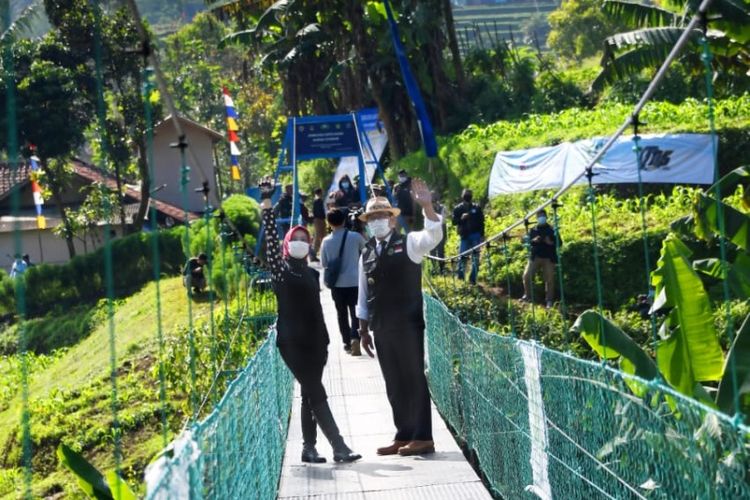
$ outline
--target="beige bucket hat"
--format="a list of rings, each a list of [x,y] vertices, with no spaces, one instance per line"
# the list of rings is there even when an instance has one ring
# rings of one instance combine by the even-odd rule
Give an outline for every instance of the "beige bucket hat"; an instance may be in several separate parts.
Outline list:
[[[379,196],[372,198],[367,202],[365,212],[359,216],[360,221],[366,222],[370,215],[377,213],[388,213],[392,216],[397,217],[400,213],[400,209],[393,207],[387,198]]]

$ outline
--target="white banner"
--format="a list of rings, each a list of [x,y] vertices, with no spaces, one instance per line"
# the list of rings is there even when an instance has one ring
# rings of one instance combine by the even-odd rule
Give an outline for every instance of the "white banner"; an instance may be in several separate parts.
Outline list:
[[[489,197],[541,189],[555,189],[567,184],[582,173],[589,162],[608,139],[598,138],[573,143],[567,142],[556,146],[497,153],[492,169],[489,182]],[[698,134],[652,134],[642,136],[640,143],[642,168],[641,175],[643,183],[666,183],[711,184],[713,180],[713,165],[711,136]],[[620,183],[638,183],[637,161],[633,148],[634,144],[631,137],[620,137],[594,167],[594,184]],[[588,182],[585,177],[577,182],[582,185]]]

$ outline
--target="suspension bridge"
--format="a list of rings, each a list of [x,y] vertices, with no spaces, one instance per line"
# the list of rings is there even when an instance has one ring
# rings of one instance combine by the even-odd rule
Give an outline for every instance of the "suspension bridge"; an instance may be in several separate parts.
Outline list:
[[[508,336],[491,333],[462,319],[445,293],[462,293],[459,287],[429,273],[442,261],[451,271],[459,260],[483,251],[491,275],[493,262],[509,265],[507,243],[512,231],[524,225],[539,208],[555,207],[578,178],[507,228],[462,255],[434,260],[425,267],[425,306],[428,379],[434,404],[437,453],[427,458],[374,457],[374,447],[388,437],[390,430],[383,384],[374,361],[365,357],[357,359],[332,350],[324,381],[345,437],[365,459],[353,465],[300,466],[294,399],[298,396],[291,376],[278,355],[272,325],[265,340],[238,373],[225,372],[220,349],[213,349],[215,376],[207,394],[194,394],[196,371],[192,317],[189,327],[192,417],[178,437],[168,444],[146,471],[146,498],[536,498],[750,498],[750,431],[740,410],[740,392],[748,362],[730,354],[724,372],[728,384],[723,389],[734,412],[719,411],[718,405],[688,397],[668,383],[667,376],[640,369],[617,340],[603,315],[601,265],[596,238],[597,211],[591,183],[596,163],[616,139],[632,127],[637,159],[639,114],[673,61],[703,17],[711,0],[705,0],[629,117],[590,162],[584,174],[589,180],[592,245],[591,265],[596,275],[598,303],[593,321],[602,361],[587,360],[544,346],[541,339],[522,340],[512,317],[522,306],[513,299],[510,280],[503,296],[509,320]],[[230,344],[243,338],[243,328],[265,329],[272,322],[273,301],[253,302],[269,292],[263,287],[264,271],[249,265],[246,301]],[[117,356],[112,308],[115,271],[110,252],[105,252],[105,281],[109,302],[114,464],[118,474],[122,457],[118,435]],[[24,496],[31,497],[32,459],[29,395],[24,391],[20,438],[23,442]],[[736,241],[724,223],[720,182],[707,193],[724,262],[728,245]],[[190,154],[154,53],[147,54],[173,117],[185,175]],[[640,194],[644,244],[644,291],[652,287],[644,197]],[[711,98],[710,53],[704,36],[702,42],[709,102]],[[233,377],[221,397],[210,392],[219,377]],[[730,295],[724,266],[718,271],[724,281],[722,305],[729,309]],[[154,280],[159,283],[159,245],[154,237]],[[651,333],[654,350],[659,342],[656,318],[651,314]],[[328,295],[323,293],[330,330],[335,329]],[[565,283],[560,272],[560,307],[565,317]],[[737,347],[735,333],[728,325],[725,345]],[[116,498],[126,498],[116,478],[111,493]],[[9,156],[15,165],[16,145],[9,140]],[[609,359],[627,358],[619,370]],[[22,365],[22,382],[27,389],[27,369]],[[562,335],[572,335],[566,320]],[[214,408],[200,419],[206,404]],[[160,399],[166,407],[163,380]],[[101,89],[99,116],[103,120]],[[713,128],[711,112],[706,119]]]

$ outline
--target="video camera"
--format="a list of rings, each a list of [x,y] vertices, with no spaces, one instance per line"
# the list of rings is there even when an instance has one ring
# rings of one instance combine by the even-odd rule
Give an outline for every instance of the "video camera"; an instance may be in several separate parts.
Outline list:
[[[364,207],[358,206],[354,206],[349,208],[345,224],[346,229],[356,232],[361,233],[364,231],[364,224],[359,218],[365,211]]]

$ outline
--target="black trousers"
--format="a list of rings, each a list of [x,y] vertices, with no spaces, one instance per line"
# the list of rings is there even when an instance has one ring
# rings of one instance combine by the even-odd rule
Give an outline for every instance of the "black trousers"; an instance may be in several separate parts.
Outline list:
[[[284,343],[278,345],[280,354],[285,363],[301,386],[301,424],[304,444],[314,446],[316,442],[316,422],[313,415],[312,408],[328,399],[322,380],[322,375],[327,359],[327,346],[310,347]]]
[[[432,440],[431,406],[429,392],[424,370],[424,330],[423,326],[405,324],[401,328],[378,331],[374,331],[374,341],[385,382],[387,395],[393,412],[393,420],[397,431],[394,439],[399,441]]]
[[[351,339],[359,339],[358,328],[358,320],[355,312],[358,296],[358,287],[335,287],[330,290],[334,302],[337,313],[338,324],[343,343],[346,347],[351,344]]]

